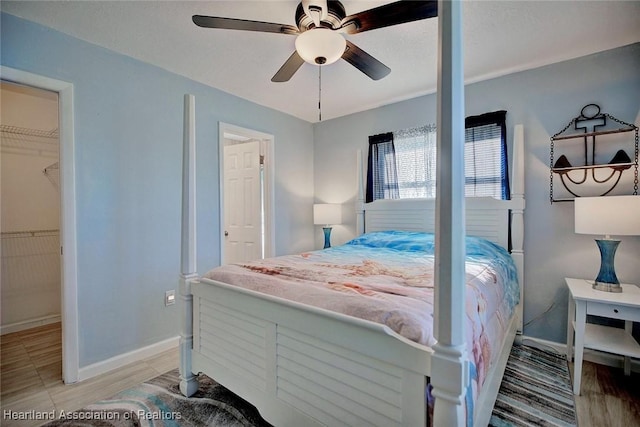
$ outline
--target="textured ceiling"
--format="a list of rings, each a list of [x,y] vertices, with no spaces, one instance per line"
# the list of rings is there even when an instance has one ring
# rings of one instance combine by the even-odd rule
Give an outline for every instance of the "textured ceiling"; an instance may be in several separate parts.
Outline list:
[[[298,1],[1,1],[3,11],[44,25],[111,50],[130,56],[255,102],[312,122],[318,122],[318,68],[305,63],[288,83],[273,83],[269,80],[294,50],[295,36],[230,30],[204,29],[193,25],[190,16],[197,14],[247,19],[295,25],[294,14]],[[463,2],[465,79],[472,82],[552,63],[640,41],[640,1],[485,1]],[[391,68],[391,75],[374,82],[343,60],[322,68],[322,119],[326,120],[436,91],[437,18],[345,36],[351,41]],[[343,0],[348,15],[390,2],[386,1],[357,1]]]

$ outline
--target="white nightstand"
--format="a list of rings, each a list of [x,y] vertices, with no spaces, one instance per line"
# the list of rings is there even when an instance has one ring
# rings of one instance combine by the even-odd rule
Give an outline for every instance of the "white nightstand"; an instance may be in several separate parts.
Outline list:
[[[565,278],[569,291],[569,303],[567,333],[567,358],[571,360],[573,349],[573,334],[575,330],[575,355],[573,389],[576,395],[580,395],[581,374],[584,348],[597,350],[625,356],[624,368],[625,374],[630,375],[630,357],[640,358],[640,346],[631,335],[632,321],[640,322],[640,288],[634,285],[623,284],[623,293],[617,293],[604,292],[592,289],[592,281],[581,279]],[[586,314],[625,320],[625,328],[622,329],[586,323]]]

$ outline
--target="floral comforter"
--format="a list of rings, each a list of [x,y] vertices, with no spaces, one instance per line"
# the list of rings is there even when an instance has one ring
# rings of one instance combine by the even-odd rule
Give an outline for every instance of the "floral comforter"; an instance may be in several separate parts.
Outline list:
[[[223,266],[212,270],[204,276],[211,279],[383,324],[405,337],[427,347],[437,343],[433,335],[434,293],[434,235],[430,233],[387,231],[364,234],[343,245],[329,249]],[[494,352],[498,350],[520,296],[515,265],[507,251],[501,247],[481,238],[466,237],[466,330],[469,355],[473,364],[474,396],[483,382]]]

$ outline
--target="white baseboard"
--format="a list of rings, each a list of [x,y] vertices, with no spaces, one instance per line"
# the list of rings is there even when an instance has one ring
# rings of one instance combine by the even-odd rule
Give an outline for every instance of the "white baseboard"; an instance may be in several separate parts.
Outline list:
[[[85,367],[81,367],[78,372],[78,381],[82,381],[96,376],[122,367],[131,363],[137,362],[156,355],[168,350],[178,347],[179,343],[179,335],[154,344],[129,352],[125,353]]]
[[[622,356],[590,349],[584,349],[584,360],[595,363],[618,368],[623,368],[624,360]],[[567,349],[566,343],[560,343],[522,335],[520,339],[523,344],[529,345],[543,349],[549,350],[550,349],[559,353],[566,355]],[[631,359],[631,370],[634,372],[640,372],[640,360],[636,359]]]
[[[37,318],[0,326],[0,335],[4,335],[29,329],[54,323],[58,323],[61,322],[61,314],[46,316]]]

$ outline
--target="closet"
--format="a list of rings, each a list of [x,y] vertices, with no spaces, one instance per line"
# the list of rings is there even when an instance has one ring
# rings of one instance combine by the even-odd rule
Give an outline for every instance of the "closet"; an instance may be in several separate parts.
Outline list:
[[[1,81],[1,114],[0,126],[1,146],[0,154],[1,216],[1,333],[5,334],[60,321],[61,309],[60,222],[58,99],[57,93]]]

